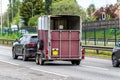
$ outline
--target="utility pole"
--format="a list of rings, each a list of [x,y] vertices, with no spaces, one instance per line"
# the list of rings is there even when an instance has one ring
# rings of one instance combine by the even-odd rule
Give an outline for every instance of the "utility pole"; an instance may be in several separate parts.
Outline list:
[[[13,5],[13,0],[11,0],[11,4],[12,14],[12,22],[13,20],[13,8],[14,10]]]
[[[0,2],[0,7],[1,9],[0,8],[1,20],[1,34],[2,32],[2,0]]]
[[[119,29],[120,27],[120,6],[118,7],[119,17]]]
[[[7,24],[9,28],[9,8],[8,7],[7,16],[7,22],[8,24]]]

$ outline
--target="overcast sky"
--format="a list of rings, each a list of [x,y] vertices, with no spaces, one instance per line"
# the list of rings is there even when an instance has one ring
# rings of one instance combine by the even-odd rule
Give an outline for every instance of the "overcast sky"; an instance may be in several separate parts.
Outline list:
[[[113,4],[117,3],[117,0],[77,0],[79,5],[83,7],[84,8],[89,8],[87,7],[91,4],[95,4],[96,9],[97,8],[100,8],[102,6],[106,6],[106,4]]]
[[[2,13],[4,13],[7,9],[8,0],[2,0]],[[1,4],[1,0],[0,0],[0,4]]]
[[[101,6],[105,6],[107,4],[114,4],[118,1],[116,0],[77,0],[79,5],[83,7],[83,8],[87,8],[90,4],[95,4],[96,8],[99,8]],[[8,0],[2,0],[2,12],[5,12],[7,8]],[[1,2],[1,0],[0,0],[0,4]]]

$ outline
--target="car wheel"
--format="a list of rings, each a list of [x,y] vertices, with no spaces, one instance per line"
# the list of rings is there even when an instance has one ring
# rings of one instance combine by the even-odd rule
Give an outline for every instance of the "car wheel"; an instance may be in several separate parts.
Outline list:
[[[27,61],[26,52],[24,48],[23,53],[23,57],[22,55],[23,61]]]
[[[40,55],[37,54],[35,58],[36,64],[39,65],[40,64],[39,61]]]
[[[17,59],[18,57],[15,52],[15,49],[13,47],[12,53],[12,57],[13,59]]]
[[[113,67],[119,67],[119,63],[116,56],[114,54],[112,57],[112,63]]]

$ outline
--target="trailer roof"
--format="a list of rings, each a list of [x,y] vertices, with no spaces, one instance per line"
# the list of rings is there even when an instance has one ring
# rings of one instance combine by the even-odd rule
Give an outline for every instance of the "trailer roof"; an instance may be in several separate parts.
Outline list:
[[[44,16],[55,17],[81,17],[78,15],[42,15]],[[42,17],[41,15],[40,17]]]
[[[50,17],[79,17],[81,16],[75,15],[50,15]]]

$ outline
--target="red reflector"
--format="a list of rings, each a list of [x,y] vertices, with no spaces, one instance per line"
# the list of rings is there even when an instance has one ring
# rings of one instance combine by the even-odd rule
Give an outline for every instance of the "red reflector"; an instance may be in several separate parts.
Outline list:
[[[82,48],[82,59],[86,58],[85,57],[85,50],[86,49]]]
[[[30,47],[35,47],[37,45],[35,44],[37,43],[31,42],[26,45]]]

